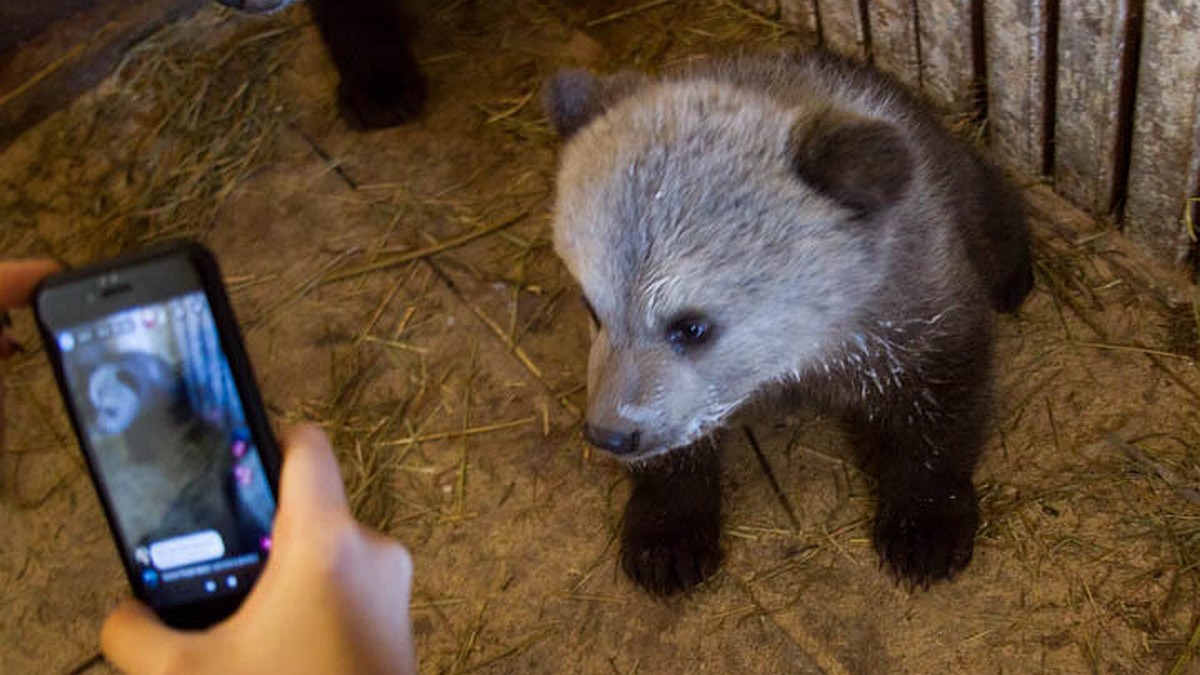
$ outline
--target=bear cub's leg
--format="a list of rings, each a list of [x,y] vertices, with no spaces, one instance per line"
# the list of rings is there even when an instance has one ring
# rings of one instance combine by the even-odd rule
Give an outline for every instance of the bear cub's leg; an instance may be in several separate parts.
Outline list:
[[[949,579],[965,568],[971,559],[979,517],[972,475],[980,449],[985,407],[984,382],[987,376],[980,372],[950,387],[924,389],[920,407],[911,403],[898,408],[913,411],[888,415],[874,421],[860,418],[852,421],[857,447],[878,478],[878,505],[871,538],[883,564],[898,581],[925,587],[936,581]]]
[[[715,573],[723,559],[720,547],[721,502],[719,453],[712,439],[703,439],[691,446],[674,450],[668,455],[630,467],[633,488],[623,519],[620,556],[623,569],[631,579],[646,590],[657,595],[673,595],[697,585]]]
[[[882,441],[880,455],[888,459],[880,462],[878,502],[872,538],[882,562],[900,582],[926,587],[932,582],[951,578],[967,566],[972,556],[975,535],[979,520],[977,502],[970,471],[949,462],[933,460],[912,463],[913,458],[927,451],[913,440],[900,435]]]
[[[342,117],[349,125],[361,129],[378,129],[402,124],[417,116],[424,106],[427,91],[425,78],[409,47],[413,21],[401,5],[401,0],[310,0],[309,4],[322,38],[339,73],[338,102]]]

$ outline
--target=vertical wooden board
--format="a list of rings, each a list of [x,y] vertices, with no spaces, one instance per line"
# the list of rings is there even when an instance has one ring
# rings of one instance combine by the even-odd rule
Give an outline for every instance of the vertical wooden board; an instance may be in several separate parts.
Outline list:
[[[817,35],[817,30],[815,12],[815,0],[780,0],[779,15],[780,20],[787,25],[794,26],[809,35]]]
[[[1045,139],[1044,121],[1046,72],[1049,19],[1046,0],[986,0],[984,16],[987,70],[988,126],[990,148],[997,160],[1004,165],[1027,175],[1034,176],[1042,174]]]
[[[858,3],[853,0],[817,0],[822,43],[827,50],[848,56],[860,61],[865,58],[862,24]]]
[[[916,4],[913,0],[872,0],[869,4],[870,49],[874,65],[897,76],[900,80],[914,89],[919,89],[921,85],[921,68],[918,43]]]
[[[1195,196],[1200,186],[1200,6],[1193,2],[1185,6],[1171,0],[1147,0],[1144,9],[1144,25],[1139,78],[1136,91],[1130,178],[1125,211],[1125,227],[1128,234],[1160,259],[1177,262],[1187,250],[1190,242],[1181,219],[1188,197]]]
[[[1106,213],[1111,207],[1109,200],[1114,175],[1122,57],[1129,0],[1061,0],[1060,8],[1053,178],[1057,190],[1082,208],[1098,215]]]
[[[972,48],[971,2],[964,0],[916,0],[922,89],[933,102],[952,114],[965,114],[974,111],[975,100],[974,63]]]

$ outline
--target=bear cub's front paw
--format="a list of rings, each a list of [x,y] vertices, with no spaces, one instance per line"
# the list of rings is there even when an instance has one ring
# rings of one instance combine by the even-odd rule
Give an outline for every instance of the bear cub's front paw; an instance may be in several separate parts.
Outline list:
[[[623,526],[620,555],[622,568],[633,581],[652,594],[663,596],[674,595],[692,588],[712,576],[720,566],[723,555],[719,544],[720,526],[719,509],[713,512],[693,511],[689,513],[673,512],[670,507],[645,499],[639,499],[636,493],[627,506]]]
[[[930,583],[951,578],[966,567],[971,559],[979,517],[974,488],[969,483],[965,486],[944,491],[936,496],[910,494],[903,497],[880,498],[873,530],[873,542],[882,564],[887,567],[898,582],[906,582],[910,588],[917,586],[928,587]]]

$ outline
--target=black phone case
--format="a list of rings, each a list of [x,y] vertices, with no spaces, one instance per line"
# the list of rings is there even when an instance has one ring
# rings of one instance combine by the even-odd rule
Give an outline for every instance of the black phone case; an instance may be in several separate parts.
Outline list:
[[[250,430],[254,437],[273,496],[278,505],[278,480],[281,456],[269,423],[243,342],[240,330],[221,279],[219,267],[212,253],[201,244],[188,240],[177,240],[79,269],[66,271],[44,280],[35,291],[34,311],[38,327],[61,394],[93,483],[97,491],[131,588],[140,600],[150,605],[122,543],[107,488],[101,481],[89,453],[81,449],[86,446],[84,426],[71,398],[65,372],[63,356],[52,328],[43,316],[41,299],[44,291],[119,271],[132,269],[149,262],[174,257],[186,259],[196,271],[211,308],[222,348],[225,352]],[[243,593],[189,604],[153,608],[164,622],[178,628],[199,629],[220,621],[236,611],[252,586],[247,584]]]

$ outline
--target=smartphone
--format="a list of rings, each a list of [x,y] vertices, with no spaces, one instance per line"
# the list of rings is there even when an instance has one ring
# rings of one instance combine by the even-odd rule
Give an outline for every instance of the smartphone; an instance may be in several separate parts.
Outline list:
[[[46,350],[133,591],[169,625],[188,629],[209,626],[235,612],[259,575],[270,552],[280,459],[215,259],[206,248],[184,240],[46,279],[35,294],[35,312]]]

